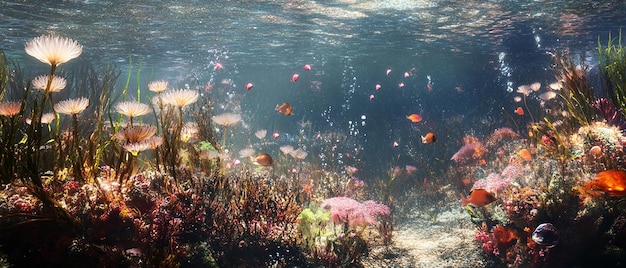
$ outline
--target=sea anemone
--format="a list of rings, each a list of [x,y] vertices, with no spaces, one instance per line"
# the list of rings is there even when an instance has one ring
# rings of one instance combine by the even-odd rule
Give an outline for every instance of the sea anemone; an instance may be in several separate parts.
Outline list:
[[[59,113],[64,114],[71,115],[75,115],[79,114],[85,110],[89,104],[89,100],[86,98],[78,98],[76,99],[70,99],[58,102],[58,103],[54,105],[54,110]]]
[[[168,86],[168,82],[163,80],[159,80],[161,81],[154,81],[149,83],[148,86],[149,90],[156,93],[160,93],[166,90]]]
[[[0,115],[10,117],[12,117],[16,115],[20,112],[22,103],[17,101],[11,101],[13,102],[8,102],[0,103]]]
[[[52,66],[57,66],[77,57],[82,53],[82,46],[75,41],[71,39],[54,35],[43,35],[33,39],[25,45],[25,49],[26,53],[36,58],[42,62]]]
[[[181,89],[177,90],[172,90],[162,93],[161,97],[164,104],[175,106],[181,108],[185,107],[197,101],[199,97],[199,93],[194,90]]]
[[[224,114],[213,116],[212,119],[214,123],[227,127],[235,124],[241,121],[241,115],[232,113],[224,113]]]
[[[239,155],[242,157],[247,158],[254,156],[255,150],[252,148],[246,148],[239,151]]]
[[[126,102],[121,102],[116,104],[115,108],[117,112],[130,118],[132,123],[132,118],[135,117],[145,115],[149,113],[151,108],[147,105],[139,102],[131,101],[124,101]]]
[[[41,118],[41,122],[39,123],[45,124],[49,124],[56,118],[54,114],[52,113],[44,113]],[[25,122],[30,125],[32,122],[31,118],[27,118],[26,117]]]
[[[279,148],[282,153],[286,155],[289,154],[291,154],[294,150],[293,146],[289,145],[283,145],[285,146],[280,146]]]
[[[303,150],[299,148],[293,151],[289,154],[297,160],[302,160],[306,158],[308,155],[308,153]]]
[[[199,131],[199,129],[197,123],[193,122],[188,122],[184,124],[180,134],[180,137],[181,141],[186,142],[197,135]]]
[[[35,89],[42,90],[46,90],[46,88],[48,93],[49,92],[59,92],[66,87],[67,83],[66,79],[55,75],[52,79],[50,86],[50,88],[47,89],[48,83],[50,75],[41,75],[36,77],[32,80],[32,84]]]
[[[152,137],[156,132],[156,127],[149,125],[131,125],[114,134],[112,138],[120,142],[125,143],[135,143],[144,141]]]
[[[261,139],[261,140],[265,138],[267,134],[267,130],[263,129],[261,130],[259,130],[255,132],[255,136],[259,139]]]
[[[157,136],[153,136],[145,140],[150,146],[151,149],[154,150],[158,147],[162,145],[164,141],[162,137]]]
[[[148,149],[150,149],[151,145],[148,142],[144,141],[142,142],[138,142],[128,143],[122,146],[122,147],[125,151],[130,152],[133,156],[137,156],[139,152],[144,151]]]

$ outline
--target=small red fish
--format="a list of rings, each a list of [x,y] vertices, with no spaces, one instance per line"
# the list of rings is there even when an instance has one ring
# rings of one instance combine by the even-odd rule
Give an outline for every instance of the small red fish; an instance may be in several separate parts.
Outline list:
[[[296,82],[299,78],[299,74],[295,73],[297,74],[293,74],[290,80],[292,82]]]
[[[429,81],[426,86],[427,86],[427,90],[430,92],[432,92],[433,88],[431,83]]]
[[[376,84],[375,86],[375,90],[378,91],[382,86],[380,84]]]
[[[514,112],[519,115],[521,116],[524,115],[524,111],[522,107],[517,107],[515,111]]]
[[[398,85],[399,88],[401,89],[406,85],[402,82],[400,82]]]
[[[311,69],[311,65],[307,64],[306,63],[303,67],[303,70],[308,71],[312,70]]]
[[[395,140],[392,145],[394,148],[397,148],[399,145]]]
[[[412,114],[405,117],[413,123],[417,123],[422,121],[422,120],[421,116],[420,116],[416,114]]]
[[[369,97],[370,102],[372,102],[374,100],[374,96],[372,93]]]
[[[386,71],[386,75],[389,76],[391,72],[391,69],[387,69]]]
[[[436,136],[431,132],[430,132],[425,135],[426,136],[421,136],[422,142],[424,144],[432,144],[436,142],[437,140]]]
[[[404,74],[404,78],[409,78],[410,76],[409,72],[405,72]]]
[[[252,83],[248,82],[245,86],[245,90],[249,90],[253,88],[254,85]]]
[[[278,139],[280,136],[280,134],[276,132],[275,131],[272,135],[272,136],[274,139]]]
[[[223,69],[223,65],[220,63],[215,63],[214,66],[214,70],[219,70]]]
[[[481,207],[491,203],[496,200],[495,196],[489,192],[484,189],[474,189],[467,198],[463,196],[461,197],[462,199],[462,205],[464,206],[468,204],[469,204],[475,207]]]

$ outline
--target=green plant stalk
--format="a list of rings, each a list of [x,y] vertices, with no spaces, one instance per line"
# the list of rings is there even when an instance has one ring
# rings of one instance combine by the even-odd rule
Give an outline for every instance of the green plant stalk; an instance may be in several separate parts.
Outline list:
[[[71,159],[72,163],[72,168],[74,175],[74,179],[78,181],[83,181],[83,177],[81,172],[82,168],[82,164],[81,157],[79,157],[80,151],[79,153],[79,148],[78,144],[80,140],[78,133],[78,114],[72,114],[72,128],[73,132],[72,137],[72,148],[70,154]]]
[[[612,99],[614,104],[618,107],[622,114],[626,114],[626,49],[623,47],[621,38],[622,36],[621,29],[617,38],[617,42],[614,42],[614,38],[612,38],[610,32],[607,45],[604,49],[598,37],[598,52],[601,69],[604,78],[605,88],[608,94]]]

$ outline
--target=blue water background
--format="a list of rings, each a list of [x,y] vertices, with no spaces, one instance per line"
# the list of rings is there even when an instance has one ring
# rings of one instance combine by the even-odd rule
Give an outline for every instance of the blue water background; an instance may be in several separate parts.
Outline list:
[[[46,68],[23,52],[24,44],[38,35],[55,33],[75,39],[85,47],[81,58],[97,65],[116,64],[122,73],[117,90],[121,90],[130,66],[135,70],[141,64],[140,84],[143,96],[147,96],[147,82],[155,80],[168,80],[173,88],[187,87],[199,90],[216,102],[213,113],[235,112],[243,114],[243,124],[233,128],[231,140],[235,150],[249,146],[278,155],[278,145],[303,146],[309,153],[307,160],[338,171],[349,165],[359,168],[357,176],[367,181],[384,178],[394,166],[414,165],[419,168],[414,181],[421,182],[423,178],[446,184],[441,172],[453,164],[449,159],[460,146],[463,135],[485,135],[499,127],[510,127],[523,133],[530,118],[517,116],[512,112],[519,104],[513,102],[514,91],[519,85],[540,82],[545,86],[554,81],[549,52],[568,49],[592,66],[598,65],[594,55],[598,40],[605,43],[610,32],[615,36],[626,23],[626,3],[620,1],[325,1],[0,1],[0,47],[10,58],[20,62],[30,77],[44,73]],[[273,145],[262,147],[253,133],[260,128],[283,134]],[[294,114],[288,118],[273,109],[284,102],[292,103]],[[438,138],[437,144],[424,145],[419,136],[434,132]],[[412,113],[420,114],[424,119],[421,123],[411,123],[404,117]],[[540,116],[538,100],[529,100],[529,112]],[[224,64],[224,70],[213,70],[214,62]],[[289,81],[293,73],[301,74],[297,82]],[[312,71],[302,71],[303,64],[312,64]],[[255,84],[251,91],[243,90],[247,82]],[[213,84],[212,90],[205,91],[206,84]],[[432,92],[426,88],[431,77]],[[411,75],[408,79],[402,75],[407,70]],[[383,87],[375,92],[375,84]],[[400,81],[406,85],[398,89]]]

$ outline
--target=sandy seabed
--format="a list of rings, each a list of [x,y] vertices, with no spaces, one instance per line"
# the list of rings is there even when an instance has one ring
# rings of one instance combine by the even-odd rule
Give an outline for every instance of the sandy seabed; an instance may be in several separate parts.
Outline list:
[[[365,267],[483,267],[489,266],[482,254],[479,242],[475,240],[476,226],[470,221],[468,213],[460,206],[459,202],[454,202],[447,205],[436,214],[429,214],[416,211],[409,216],[396,226],[393,239],[394,243],[391,250],[391,254],[386,252],[384,247],[374,245],[371,250],[369,256],[362,261]]]

